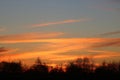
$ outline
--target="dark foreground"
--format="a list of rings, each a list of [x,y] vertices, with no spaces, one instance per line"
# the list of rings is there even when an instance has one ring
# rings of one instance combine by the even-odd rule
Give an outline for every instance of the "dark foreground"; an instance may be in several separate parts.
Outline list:
[[[62,67],[63,66],[56,66],[55,68],[48,66],[45,64],[41,63],[41,62],[38,58],[35,64],[29,68],[26,67],[21,64],[21,62],[0,62],[0,80],[120,80],[120,63],[110,62],[112,63],[108,63],[102,62],[104,63],[99,66],[97,66],[87,58],[83,58],[85,59],[78,59],[74,61],[69,63],[64,70]]]

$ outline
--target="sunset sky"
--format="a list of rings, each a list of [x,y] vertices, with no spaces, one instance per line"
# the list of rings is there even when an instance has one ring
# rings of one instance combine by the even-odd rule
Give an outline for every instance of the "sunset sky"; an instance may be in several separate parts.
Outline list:
[[[45,62],[53,64],[60,63],[69,62],[67,61],[73,60],[79,57],[83,58],[84,57],[89,57],[99,63],[105,60],[108,61],[120,61],[120,0],[0,0],[0,61],[15,61],[20,60],[27,64],[32,64],[37,57],[39,57]]]

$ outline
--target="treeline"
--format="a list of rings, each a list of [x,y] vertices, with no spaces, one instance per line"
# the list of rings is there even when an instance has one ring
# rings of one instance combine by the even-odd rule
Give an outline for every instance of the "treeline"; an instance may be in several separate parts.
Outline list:
[[[0,62],[0,79],[3,80],[120,80],[120,63],[118,62],[108,62],[110,63],[103,62],[101,65],[97,66],[96,65],[93,61],[88,58],[82,58],[84,59],[79,58],[74,61],[70,62],[63,68],[63,66],[59,66],[53,67],[41,62],[42,61],[38,58],[35,63],[35,64],[28,68],[24,66],[23,65],[20,61],[18,62]]]

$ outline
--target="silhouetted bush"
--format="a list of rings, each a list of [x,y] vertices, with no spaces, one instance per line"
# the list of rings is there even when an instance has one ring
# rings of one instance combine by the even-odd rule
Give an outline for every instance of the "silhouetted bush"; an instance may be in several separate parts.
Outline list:
[[[0,65],[0,72],[11,73],[19,73],[23,71],[22,68],[23,70],[21,62],[1,62]]]
[[[31,70],[35,71],[33,72],[38,72],[43,74],[44,73],[48,73],[48,67],[44,62],[43,64],[39,58],[37,58],[36,62],[31,68]]]

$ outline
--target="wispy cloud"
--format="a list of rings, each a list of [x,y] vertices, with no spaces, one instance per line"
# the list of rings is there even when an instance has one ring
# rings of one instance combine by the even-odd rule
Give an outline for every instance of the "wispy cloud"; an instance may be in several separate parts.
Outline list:
[[[112,12],[110,11],[114,12],[113,11],[117,12],[118,11],[119,13],[120,9],[120,8],[115,7],[117,8],[113,7],[110,7],[102,6],[93,6],[89,8],[91,8],[101,10],[108,11]]]
[[[7,30],[6,29],[2,27],[0,27],[0,32]]]
[[[107,0],[107,3],[111,5],[111,4],[114,5],[120,5],[120,0]],[[114,11],[120,11],[120,7],[115,6],[111,8],[105,8],[105,10]]]
[[[13,60],[22,60],[33,59],[37,59],[35,58],[39,57],[43,60],[45,60],[49,62],[52,62],[55,61],[53,62],[62,61],[72,60],[77,58],[81,56],[72,56],[68,55],[70,56],[66,55],[68,56],[64,55],[55,55],[53,54],[57,52],[55,51],[36,51],[38,52],[34,51],[32,52],[19,53],[15,54],[8,54],[0,56],[0,61],[4,61]]]
[[[106,51],[94,50],[92,50],[88,51],[96,54],[92,54],[91,57],[94,58],[98,58],[96,59],[103,58],[107,58],[116,57],[120,56],[119,52]]]
[[[80,43],[84,43],[85,46],[86,42],[89,43],[95,42],[93,43],[99,42],[104,40],[108,40],[107,39],[101,38],[61,38],[57,39],[56,37],[58,37],[64,33],[58,32],[54,32],[56,33],[30,33],[18,34],[8,35],[4,35],[0,36],[0,43],[5,43],[9,44],[10,43],[32,43],[37,42],[35,43],[40,42],[42,43],[43,42],[55,43],[59,44],[57,43],[62,44],[60,43],[65,44],[69,44],[69,43],[73,44],[78,43],[76,44]]]
[[[88,54],[90,55],[83,54],[73,55],[58,55],[54,53],[59,53],[64,52],[66,51],[57,50],[53,50],[55,51],[35,51],[22,53],[12,54],[8,54],[1,56],[0,57],[1,61],[16,60],[22,60],[33,59],[37,59],[35,58],[39,57],[43,60],[45,60],[49,62],[60,62],[64,61],[65,63],[65,61],[74,60],[74,59],[87,57],[95,59],[102,59],[106,58],[119,57],[120,56],[119,52],[104,51],[98,51],[94,50],[96,51],[92,50],[94,51],[88,51],[96,54],[90,54],[92,55]]]
[[[2,47],[0,47],[0,53],[3,52],[9,51],[6,49],[7,48]]]
[[[120,45],[120,38],[61,38],[57,39],[56,37],[58,37],[64,33],[54,33],[42,34],[34,33],[36,34],[32,33],[28,33],[26,34],[10,35],[0,36],[0,43],[7,44],[12,43],[10,44],[19,43],[39,43],[37,42],[41,43],[45,42],[54,44],[49,46],[54,46],[58,45],[65,48],[66,46],[70,46],[68,47],[71,48],[69,47],[74,48],[73,46],[75,46],[83,49],[86,44],[86,46],[90,45],[92,47],[101,47],[105,46],[108,47],[106,46]]]
[[[120,38],[60,38],[56,39],[52,38],[51,37],[55,37],[61,35],[61,33],[57,33],[57,35],[52,36],[50,35],[44,34],[44,37],[39,36],[35,34],[34,35],[32,34],[27,35],[29,34],[14,35],[14,37],[12,34],[12,38],[11,40],[11,35],[8,36],[10,37],[5,36],[2,38],[1,36],[0,43],[8,44],[10,43],[14,44],[15,43],[38,43],[36,42],[42,43],[46,43],[44,46],[43,44],[41,49],[41,47],[34,51],[29,52],[25,52],[17,54],[10,54],[11,58],[16,59],[14,58],[23,59],[35,58],[39,56],[40,56],[44,58],[46,58],[43,56],[49,56],[45,59],[52,58],[52,60],[59,60],[56,58],[58,55],[59,54],[64,53],[77,51],[79,50],[87,52],[90,52],[87,50],[105,47],[119,47],[120,45]],[[65,57],[65,53],[63,56],[63,54],[60,56]],[[6,57],[9,55],[4,55],[4,57]],[[25,38],[26,36],[31,36],[26,38]],[[75,58],[76,58],[75,54],[74,57]],[[3,55],[1,58],[3,59]],[[80,55],[81,56],[76,56],[78,57],[82,56]],[[66,59],[68,59],[67,56]],[[46,38],[45,35],[47,36]],[[20,37],[18,38],[15,37]],[[103,53],[105,52],[100,52]],[[56,34],[55,32],[54,34]],[[85,56],[84,54],[83,56]],[[69,59],[71,59],[70,57]],[[32,37],[33,36],[35,37]],[[50,36],[50,39],[49,38]],[[56,56],[55,55],[56,53]],[[72,56],[73,58],[73,55]]]
[[[120,8],[100,8],[107,11],[120,11]]]
[[[111,38],[111,40],[100,42],[96,44],[93,44],[92,47],[94,48],[105,47],[109,47],[116,46],[117,47],[118,46],[119,48],[120,44],[120,39],[114,39],[112,40]]]
[[[98,35],[101,36],[106,36],[113,35],[120,34],[120,30],[117,31],[109,32],[108,32],[100,34]]]
[[[37,42],[42,39],[46,39],[59,37],[60,36],[64,34],[65,33],[59,32],[43,33],[35,32],[34,32],[32,33],[26,33],[18,34],[4,35],[0,36],[0,43],[18,43],[27,42],[25,43],[29,42],[27,43],[32,42],[37,41]]]
[[[83,49],[87,47],[96,48],[101,47],[116,46],[120,46],[120,38],[61,38],[57,39],[56,37],[57,37],[63,34],[64,33],[58,33],[40,34],[36,33],[38,34],[34,33],[36,34],[32,33],[27,33],[27,34],[11,35],[0,36],[0,43],[7,44],[22,43],[44,43],[44,42],[52,44],[53,45],[47,45],[48,48],[49,46],[55,48],[59,47],[60,49],[60,47],[63,48],[63,51],[75,49]]]
[[[54,25],[62,24],[73,23],[77,22],[88,21],[90,19],[69,19],[71,20],[66,20],[53,22],[42,23],[38,24],[33,24],[32,26],[33,28],[40,27],[44,27]]]
[[[120,3],[120,0],[108,0],[109,2],[116,3]]]
[[[104,51],[90,51],[88,50],[93,50],[97,48],[97,49],[103,47],[110,47],[108,46],[114,47],[118,46],[119,48],[120,44],[120,38],[61,38],[57,39],[33,39],[28,42],[28,40],[22,40],[18,41],[17,39],[17,43],[25,42],[27,43],[36,42],[43,43],[47,43],[41,46],[37,46],[36,45],[35,50],[31,51],[29,51],[13,54],[5,54],[1,56],[0,57],[1,60],[6,60],[6,61],[11,58],[11,60],[28,59],[32,59],[32,58],[36,59],[34,58],[39,57],[42,59],[50,61],[64,61],[71,60],[75,59],[79,57],[83,57],[87,56],[95,58],[95,59],[100,58],[111,57],[120,56],[119,54],[118,56],[118,52]],[[93,53],[98,53],[94,55],[78,54],[74,54],[75,51],[82,51],[86,53],[92,52]],[[68,53],[70,52],[70,54],[68,55],[65,54]],[[13,42],[15,41],[14,39]],[[9,43],[11,43],[10,41]],[[72,54],[74,55],[71,55]]]
[[[19,49],[14,49],[2,47],[0,47],[0,56],[10,54],[12,52],[14,52],[18,50]]]

